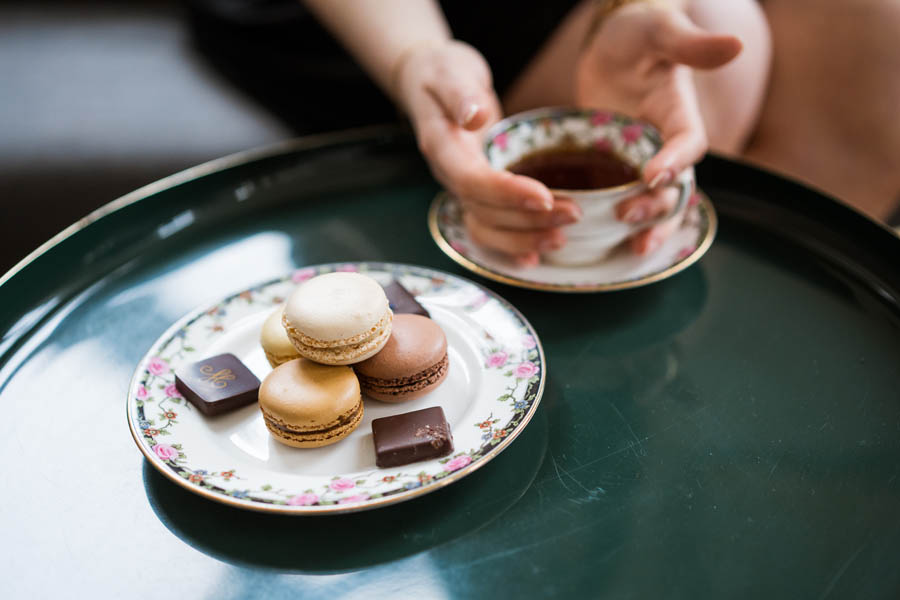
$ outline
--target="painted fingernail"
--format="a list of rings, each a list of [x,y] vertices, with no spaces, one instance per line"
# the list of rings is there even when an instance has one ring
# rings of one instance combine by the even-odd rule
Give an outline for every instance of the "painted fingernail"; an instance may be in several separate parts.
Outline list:
[[[471,102],[463,103],[463,108],[460,112],[459,124],[462,126],[469,124],[474,118],[478,112],[480,107],[477,103]]]
[[[649,182],[648,187],[651,189],[655,189],[658,187],[667,185],[671,183],[673,179],[673,175],[670,169],[665,169],[661,171]]]
[[[636,223],[644,221],[647,219],[647,210],[645,206],[641,205],[637,205],[628,209],[623,216],[623,220],[628,223]]]

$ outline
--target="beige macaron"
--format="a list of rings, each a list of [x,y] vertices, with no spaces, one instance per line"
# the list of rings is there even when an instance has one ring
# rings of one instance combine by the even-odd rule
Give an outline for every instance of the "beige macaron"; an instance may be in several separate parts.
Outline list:
[[[267,317],[262,327],[260,335],[260,343],[268,361],[273,368],[301,356],[291,342],[284,327],[282,320],[284,305],[281,305]]]
[[[302,448],[319,447],[339,441],[351,433],[361,422],[364,412],[358,379],[350,367],[322,365],[300,357],[275,368],[263,381],[259,389],[258,402],[267,428],[276,440],[287,445]]]
[[[377,353],[390,337],[393,315],[383,288],[372,278],[354,272],[334,272],[315,277],[300,285],[290,297],[284,310],[283,323],[289,338],[300,355],[317,362],[332,365],[347,365],[362,361]]]

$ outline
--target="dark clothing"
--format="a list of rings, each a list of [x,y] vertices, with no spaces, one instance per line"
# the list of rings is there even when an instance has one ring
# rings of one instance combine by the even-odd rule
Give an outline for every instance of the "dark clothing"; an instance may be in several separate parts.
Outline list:
[[[236,85],[267,108],[299,134],[347,128],[367,124],[393,121],[401,118],[392,104],[368,78],[364,72],[298,0],[186,0],[190,26],[197,50]],[[572,0],[532,3],[492,1],[447,0],[442,6],[455,37],[472,45],[482,52],[492,70],[497,91],[502,95],[565,16],[577,3]]]

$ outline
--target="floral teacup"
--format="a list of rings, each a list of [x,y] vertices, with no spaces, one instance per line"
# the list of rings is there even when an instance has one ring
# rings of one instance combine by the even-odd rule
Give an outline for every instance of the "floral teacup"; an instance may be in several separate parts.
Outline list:
[[[485,151],[491,165],[498,169],[506,169],[533,153],[563,146],[600,149],[611,153],[635,169],[638,174],[662,146],[661,136],[652,126],[623,115],[604,111],[568,108],[541,108],[513,115],[501,121],[489,130],[486,140]],[[654,220],[638,223],[625,223],[617,219],[615,208],[620,201],[648,190],[639,177],[622,185],[597,189],[552,189],[554,194],[573,198],[582,209],[583,216],[580,221],[565,228],[567,243],[562,249],[542,254],[542,258],[551,263],[566,266],[580,266],[594,263],[604,258],[623,241],[636,232],[675,217],[683,211],[693,191],[693,169],[687,169],[678,176],[672,185],[678,188],[678,199],[672,211]]]

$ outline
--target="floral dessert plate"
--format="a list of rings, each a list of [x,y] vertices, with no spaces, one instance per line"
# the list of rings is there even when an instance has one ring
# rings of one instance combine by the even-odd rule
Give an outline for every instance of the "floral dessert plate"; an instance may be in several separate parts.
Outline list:
[[[127,417],[134,440],[149,462],[166,477],[191,491],[216,501],[251,510],[296,514],[317,514],[364,510],[407,500],[450,484],[486,464],[516,438],[533,416],[542,395],[547,368],[538,335],[524,317],[504,299],[466,279],[423,267],[386,263],[346,263],[307,267],[281,278],[242,291],[186,315],[161,336],[139,363],[127,395]],[[206,417],[180,395],[174,384],[175,368],[227,351],[235,355],[262,380],[271,371],[259,343],[260,328],[268,314],[288,297],[296,285],[318,274],[342,270],[363,272],[386,286],[393,278],[411,292],[447,334],[450,367],[445,383],[424,397],[395,405],[364,398],[364,421],[350,436],[333,445],[308,449],[291,448],[274,440],[268,432],[256,403],[217,417]],[[373,419],[433,406],[441,406],[452,429],[455,450],[447,457],[386,469],[377,468],[370,424]]]
[[[633,288],[656,282],[676,274],[698,261],[711,246],[717,227],[717,217],[712,204],[704,194],[698,192],[691,197],[681,227],[650,256],[638,257],[623,247],[616,249],[603,261],[587,266],[561,266],[542,263],[536,267],[524,268],[518,266],[500,254],[480,247],[472,242],[463,223],[461,206],[457,198],[446,192],[440,192],[432,203],[428,217],[431,234],[440,249],[458,264],[484,277],[513,286],[540,290],[573,293],[611,291]]]

